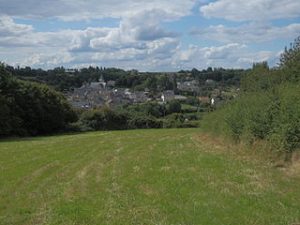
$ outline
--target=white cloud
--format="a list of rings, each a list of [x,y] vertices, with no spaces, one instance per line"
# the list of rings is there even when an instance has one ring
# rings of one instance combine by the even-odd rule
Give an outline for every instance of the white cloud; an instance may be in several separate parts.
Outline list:
[[[227,27],[223,25],[211,26],[207,28],[201,29],[194,29],[190,34],[195,35],[203,39],[213,40],[225,43],[230,43],[234,42],[243,43],[251,43],[266,42],[274,40],[283,39],[289,39],[291,40],[297,36],[300,32],[300,23],[291,24],[286,26],[280,27],[273,26],[268,24],[260,23],[252,23],[244,25],[235,27]]]
[[[22,35],[32,31],[33,30],[32,26],[29,25],[19,24],[14,23],[13,19],[7,16],[0,16],[0,37],[12,35]]]
[[[88,51],[106,49],[118,49],[126,47],[144,48],[144,43],[168,37],[175,38],[179,35],[160,27],[160,20],[168,19],[171,17],[167,13],[161,10],[152,10],[150,11],[144,11],[137,14],[121,20],[119,27],[111,28],[100,27],[96,28],[87,28],[84,30],[63,30],[55,32],[35,32],[31,26],[16,24],[10,17],[2,17],[6,19],[2,22],[5,26],[0,27],[0,45],[5,46],[42,46],[63,47],[73,51]]]
[[[23,65],[33,65],[37,67],[47,67],[45,68],[53,67],[64,64],[70,63],[75,58],[68,52],[59,52],[57,53],[48,54],[42,53],[38,53],[34,54],[28,58],[27,58],[20,63],[21,67]]]
[[[220,18],[229,20],[234,21],[265,21],[277,19],[291,18],[295,18],[300,16],[300,1],[296,0],[234,0],[219,0],[200,7],[200,10],[203,15],[208,18]]]
[[[253,51],[245,44],[282,38],[293,38],[300,30],[300,24],[295,23],[284,27],[277,27],[268,22],[260,23],[258,19],[270,20],[276,18],[268,13],[266,15],[246,14],[256,10],[264,10],[271,6],[272,13],[277,12],[277,16],[283,17],[296,16],[300,10],[292,11],[291,7],[297,7],[298,3],[292,4],[290,0],[285,1],[286,9],[282,10],[277,7],[278,0],[271,1],[253,0],[248,2],[235,0],[230,1],[221,0],[208,4],[206,0],[159,0],[147,1],[126,0],[122,1],[116,0],[80,0],[76,1],[64,0],[27,0],[25,5],[21,0],[0,1],[0,60],[13,64],[27,65],[37,67],[50,68],[63,65],[72,67],[77,66],[96,65],[120,67],[127,69],[135,68],[144,71],[177,70],[183,68],[189,69],[193,67],[201,68],[209,66],[236,67],[249,67],[254,61],[268,60],[273,62],[277,57],[276,52],[268,51]],[[227,27],[223,25],[213,26],[199,30],[194,30],[193,34],[197,35],[202,39],[216,40],[225,43],[221,46],[214,46],[202,48],[198,46],[182,47],[181,35],[165,28],[163,22],[176,20],[191,13],[192,8],[196,2],[207,4],[200,9],[206,17],[218,17],[238,21],[251,21],[237,27]],[[50,32],[35,31],[33,26],[17,23],[15,18],[38,18],[42,21],[46,18],[57,18],[67,20],[77,20],[99,18],[119,18],[119,25],[114,27],[97,27],[72,30],[68,29]],[[285,16],[286,12],[290,12],[289,16]]]
[[[278,53],[270,51],[263,51],[255,52],[250,50],[246,45],[235,43],[228,44],[216,47],[215,46],[202,48],[198,46],[191,45],[187,50],[178,51],[176,56],[174,59],[174,64],[178,66],[182,69],[189,69],[194,67],[199,68],[205,68],[209,66],[213,67],[242,68],[247,68],[251,66],[255,62],[265,61],[269,61],[273,63],[278,57]]]
[[[26,29],[22,36],[14,31],[23,26],[16,23],[11,19],[9,19],[11,25],[10,28],[12,32],[3,34],[0,38],[0,46],[8,51],[7,47],[12,51],[18,52],[15,56],[15,60],[11,59],[12,55],[8,56],[0,53],[0,57],[6,57],[5,61],[12,62],[13,64],[26,65],[48,68],[54,66],[91,63],[106,64],[110,64],[116,66],[120,66],[121,61],[123,66],[128,67],[135,61],[140,61],[140,65],[146,65],[155,67],[154,62],[161,65],[166,58],[171,58],[179,45],[178,35],[161,28],[159,22],[159,18],[163,18],[168,19],[169,15],[160,10],[152,10],[139,13],[130,17],[121,20],[119,27],[109,28],[105,27],[93,28],[87,28],[83,30],[62,30],[54,32],[37,32],[32,29]],[[155,32],[150,35],[152,29],[162,31],[158,35]],[[148,38],[140,38],[142,33]]]
[[[138,0],[140,1],[132,0],[122,0],[124,1],[116,0],[78,0],[74,1],[66,0],[26,0],[25,5],[23,0],[9,0],[11,1],[0,0],[0,15],[2,14],[16,17],[29,18],[45,18],[54,17],[69,20],[76,20],[111,17],[118,18],[127,17],[142,11],[157,9],[164,9],[169,14],[176,18],[189,14],[192,7],[194,6],[195,0],[172,0],[174,1],[166,0]]]

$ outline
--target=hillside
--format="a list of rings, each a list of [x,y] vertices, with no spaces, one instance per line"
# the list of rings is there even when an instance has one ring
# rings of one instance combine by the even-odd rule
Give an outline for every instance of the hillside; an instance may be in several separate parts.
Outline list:
[[[300,222],[300,178],[290,171],[276,168],[265,160],[244,151],[240,154],[236,154],[226,144],[218,142],[198,129],[163,129],[159,130],[144,130],[101,132],[95,132],[83,134],[10,140],[1,140],[0,145],[0,225],[13,224],[17,225],[36,224],[160,224],[203,224],[207,225],[232,224],[291,224]]]

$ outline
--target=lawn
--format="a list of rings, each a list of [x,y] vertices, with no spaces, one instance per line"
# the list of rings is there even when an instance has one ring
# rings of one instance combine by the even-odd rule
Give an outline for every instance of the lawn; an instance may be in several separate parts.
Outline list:
[[[238,156],[221,145],[200,137],[204,134],[198,129],[161,129],[159,130],[143,130],[104,132],[13,140],[1,140],[0,145],[0,225],[58,224],[75,225],[109,224],[124,225],[130,224],[169,225],[242,225],[295,224],[300,223],[300,177],[274,167],[271,163],[255,158]]]

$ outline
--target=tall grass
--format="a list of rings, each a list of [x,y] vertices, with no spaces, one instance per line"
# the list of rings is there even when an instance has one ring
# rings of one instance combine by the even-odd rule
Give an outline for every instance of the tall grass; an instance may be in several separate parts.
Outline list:
[[[266,91],[246,92],[231,103],[220,109],[210,114],[205,117],[202,124],[203,128],[207,129],[216,133],[231,137],[236,141],[240,141],[242,140],[251,143],[256,140],[267,140],[276,150],[292,152],[300,148],[300,84],[285,83]]]

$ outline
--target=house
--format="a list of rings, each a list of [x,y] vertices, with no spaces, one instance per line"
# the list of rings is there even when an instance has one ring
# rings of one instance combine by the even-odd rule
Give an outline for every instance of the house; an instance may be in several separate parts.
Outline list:
[[[214,85],[216,82],[215,81],[211,79],[207,79],[205,82],[206,85]]]
[[[199,99],[199,101],[203,104],[210,104],[210,98],[207,96],[201,96],[197,98]]]
[[[98,107],[104,105],[106,100],[105,98],[108,94],[104,84],[103,82],[90,82],[92,83],[82,85],[80,88],[75,88],[72,93],[66,95],[67,98],[73,107],[78,108],[91,108]]]
[[[130,89],[122,89],[124,88],[115,89],[107,88],[107,84],[111,85],[115,84],[111,82],[105,83],[103,80],[98,82],[90,82],[92,83],[82,85],[82,87],[73,89],[73,92],[66,93],[65,95],[70,103],[76,108],[86,108],[84,109],[92,108],[101,107],[105,105],[115,106],[119,105],[137,103],[142,103],[151,100],[148,92],[139,91],[135,92],[131,92]],[[167,101],[174,99],[174,91],[166,91],[165,94]]]
[[[90,84],[90,88],[95,89],[99,89],[106,88],[106,83],[104,82],[91,82]]]
[[[132,97],[134,103],[141,103],[149,101],[149,99],[145,92],[134,92],[131,97]]]
[[[183,101],[187,99],[188,98],[182,95],[175,95],[174,98],[175,100],[179,100]]]
[[[190,80],[192,81],[177,82],[177,89],[183,91],[193,91],[191,92],[197,91],[199,86],[197,81],[195,80]]]
[[[110,81],[107,81],[106,86],[110,88],[114,88],[116,84],[116,82],[112,80],[108,80]]]
[[[75,74],[77,70],[75,69],[66,69],[65,72],[70,75],[71,75]]]
[[[166,90],[168,91],[164,91],[161,96],[162,101],[165,103],[170,101],[176,98],[175,97],[174,91],[170,90]]]

